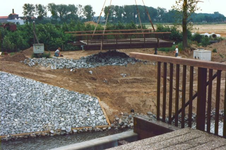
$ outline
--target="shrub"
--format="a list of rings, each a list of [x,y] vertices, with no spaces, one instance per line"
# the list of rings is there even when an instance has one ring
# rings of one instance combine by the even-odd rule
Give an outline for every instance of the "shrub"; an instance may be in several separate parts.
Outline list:
[[[202,46],[206,46],[210,44],[210,41],[208,37],[203,37],[201,41]]]
[[[203,37],[203,36],[197,33],[195,33],[192,37],[192,41],[196,41],[196,42],[200,43]]]
[[[213,49],[212,51],[213,53],[217,53],[217,49]]]
[[[34,58],[51,58],[51,56],[50,52],[47,53],[45,52],[41,54],[37,54],[33,53],[31,57]]]
[[[176,27],[162,26],[164,25],[158,24],[157,26],[157,30],[155,31],[160,32],[171,32],[169,39],[175,41],[177,43],[181,42],[183,38],[182,34],[179,30],[178,31]]]

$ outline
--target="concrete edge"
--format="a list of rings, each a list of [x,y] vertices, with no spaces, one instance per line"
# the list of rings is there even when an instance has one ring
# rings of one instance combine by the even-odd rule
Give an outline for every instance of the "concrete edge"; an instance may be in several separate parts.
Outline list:
[[[129,130],[131,131],[128,131],[121,133],[108,136],[104,137],[91,140],[79,143],[69,145],[60,147],[58,148],[50,149],[53,150],[64,150],[81,149],[85,149],[90,147],[94,147],[100,145],[106,144],[112,142],[113,142],[124,139],[132,137],[136,137],[138,135],[132,131],[134,130]]]

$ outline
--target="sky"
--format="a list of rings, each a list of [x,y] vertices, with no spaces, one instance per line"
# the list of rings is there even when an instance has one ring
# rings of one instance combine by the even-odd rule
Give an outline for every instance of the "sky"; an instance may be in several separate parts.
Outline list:
[[[22,11],[23,13],[23,6],[25,3],[34,4],[41,4],[45,6],[46,6],[50,3],[61,4],[67,4],[65,5],[72,4],[76,5],[80,4],[84,6],[87,5],[91,5],[96,13],[95,15],[99,16],[105,0],[38,0],[40,1],[34,0],[13,0],[13,2],[11,1],[7,1],[1,2],[0,9],[0,16],[7,16],[11,13],[13,8],[15,13],[19,14],[19,16],[23,16]],[[150,6],[156,8],[158,7],[165,8],[168,10],[172,9],[171,8],[173,4],[174,5],[176,0],[112,0],[112,5],[117,5],[121,6],[128,5],[136,5],[135,1],[137,1],[138,5],[143,5],[143,1],[144,1],[146,6]],[[218,12],[226,16],[226,0],[202,0],[203,2],[198,5],[202,10],[203,11],[198,11],[196,12],[203,13],[211,13]],[[111,5],[110,4],[110,0],[107,0],[106,5],[107,6]]]

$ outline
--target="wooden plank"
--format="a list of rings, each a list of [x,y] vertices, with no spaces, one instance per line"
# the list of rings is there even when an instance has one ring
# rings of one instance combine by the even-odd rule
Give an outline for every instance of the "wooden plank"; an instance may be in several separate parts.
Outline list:
[[[213,69],[210,69],[209,72],[209,80],[208,95],[208,99],[207,114],[207,132],[210,133],[211,123],[211,110],[212,96],[212,87],[213,77],[212,79],[213,73]]]
[[[158,62],[158,66],[156,67],[158,67],[157,72],[157,120],[161,119],[160,118],[160,93],[161,79],[161,62]]]
[[[139,117],[134,117],[134,132],[138,134],[138,138],[141,139],[143,139],[166,133],[174,131],[179,129],[174,126],[164,123],[160,121],[153,121],[155,120],[150,121],[149,118]]]
[[[129,49],[142,48],[146,47],[144,48],[153,48],[157,46],[157,43],[152,42],[148,42],[144,44],[142,43],[127,43],[121,44],[123,43],[118,43],[116,47],[116,44],[114,43],[103,43],[103,48],[101,49],[105,50],[114,49],[117,47],[118,49]],[[84,49],[87,50],[100,50],[101,48],[100,43],[94,43],[96,44],[92,44],[84,45]],[[162,42],[164,43],[160,43],[159,47],[171,47],[172,45],[172,43],[170,42]]]
[[[135,32],[139,31],[139,32],[143,31],[147,31],[152,32],[152,29],[127,29],[125,30],[105,30],[105,33],[110,32],[126,32],[135,31],[133,32],[137,31]],[[88,30],[90,31],[69,31],[64,33],[66,33],[70,34],[77,33],[93,33],[93,30]],[[96,33],[103,33],[103,30],[96,30]]]
[[[170,78],[169,93],[169,124],[173,123],[170,121],[172,121],[171,116],[172,118],[172,107],[173,99],[172,101],[173,97],[173,64],[170,64]]]
[[[185,126],[185,107],[186,93],[186,65],[184,65],[183,68],[183,74],[182,89],[182,118],[181,127],[184,128]]]
[[[185,141],[187,142],[182,142],[177,144],[163,149],[164,150],[175,150],[175,149],[179,150],[183,150],[192,149],[194,147],[198,147],[196,146],[207,144],[205,143],[211,142],[212,139],[209,138],[209,139],[203,136],[200,136],[191,140]]]
[[[219,69],[217,72],[217,81],[216,96],[216,101],[215,116],[215,133],[213,134],[218,135],[219,121],[219,114],[220,100],[220,95],[221,91],[220,93],[221,89],[220,91],[221,87],[221,72]]]
[[[193,92],[193,86],[194,72],[194,68],[192,65],[190,68],[190,81],[189,96],[189,113],[188,126],[191,127],[192,127],[192,113],[193,99],[192,100]],[[186,108],[186,103],[185,106]]]
[[[176,66],[176,90],[175,95],[176,93],[175,100],[175,116],[174,114],[175,118],[175,126],[178,126],[178,121],[179,111],[178,113],[179,105],[179,90],[180,76],[180,66],[178,63]]]
[[[164,35],[169,35],[172,33],[170,32],[146,32],[142,33],[141,31],[141,33],[135,32],[133,33],[108,33],[102,34],[104,33],[89,34],[72,34],[72,35],[77,37],[88,36],[100,36],[115,35],[144,35],[142,34],[147,35],[159,35],[157,36]]]
[[[188,128],[185,128],[157,136],[145,139],[131,143],[117,147],[109,149],[110,150],[121,150],[121,149],[125,150],[136,149],[136,150],[140,149],[144,150],[155,149],[166,149],[164,150],[173,149],[171,150],[180,149],[178,150],[185,149],[197,150],[204,149],[202,150],[215,149],[222,149],[226,147],[226,139],[221,138],[217,136],[212,135],[205,132]]]
[[[205,129],[205,117],[206,101],[206,89],[207,73],[207,69],[205,68],[198,68],[198,90],[197,107],[198,108],[197,111],[196,123],[197,121],[196,129],[204,131]]]
[[[99,104],[103,112],[107,122],[110,127],[111,125],[110,121],[101,103],[100,102],[100,98],[98,97],[97,96]],[[96,97],[96,96],[95,95],[95,97]]]
[[[162,121],[165,122],[166,114],[166,102],[167,88],[166,89],[167,85],[167,63],[164,63],[163,68],[163,102],[162,117]]]
[[[224,100],[224,118],[223,131],[223,137],[226,138],[226,71],[225,73],[225,85],[224,89],[225,87]]]
[[[226,64],[215,62],[209,61],[205,61],[194,59],[187,59],[175,57],[164,56],[149,54],[139,53],[135,52],[131,52],[130,55],[130,57],[135,57],[133,58],[148,60],[153,61],[157,61],[169,63],[178,64],[184,65],[197,67],[204,68],[219,70],[226,71]]]

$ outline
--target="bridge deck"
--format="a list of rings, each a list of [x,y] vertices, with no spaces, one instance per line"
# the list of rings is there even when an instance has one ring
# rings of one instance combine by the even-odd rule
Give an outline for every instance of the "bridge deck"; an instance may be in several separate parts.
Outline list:
[[[208,149],[225,150],[226,148],[226,139],[201,131],[193,129],[187,128],[185,128],[157,136],[138,141],[110,149],[108,150],[121,150],[140,149],[144,150],[157,149],[165,149],[169,150],[170,149],[174,150],[176,149],[180,150],[184,149],[201,150],[210,150]]]
[[[83,45],[85,50],[92,50],[109,49],[125,49],[142,48],[152,48],[159,47],[157,48],[166,47],[172,47],[173,43],[173,42],[160,39],[159,40],[159,44],[156,38],[144,38],[146,39],[141,38],[137,38],[135,39],[117,39],[119,40],[114,39],[96,40],[81,40],[76,44],[79,45]]]

